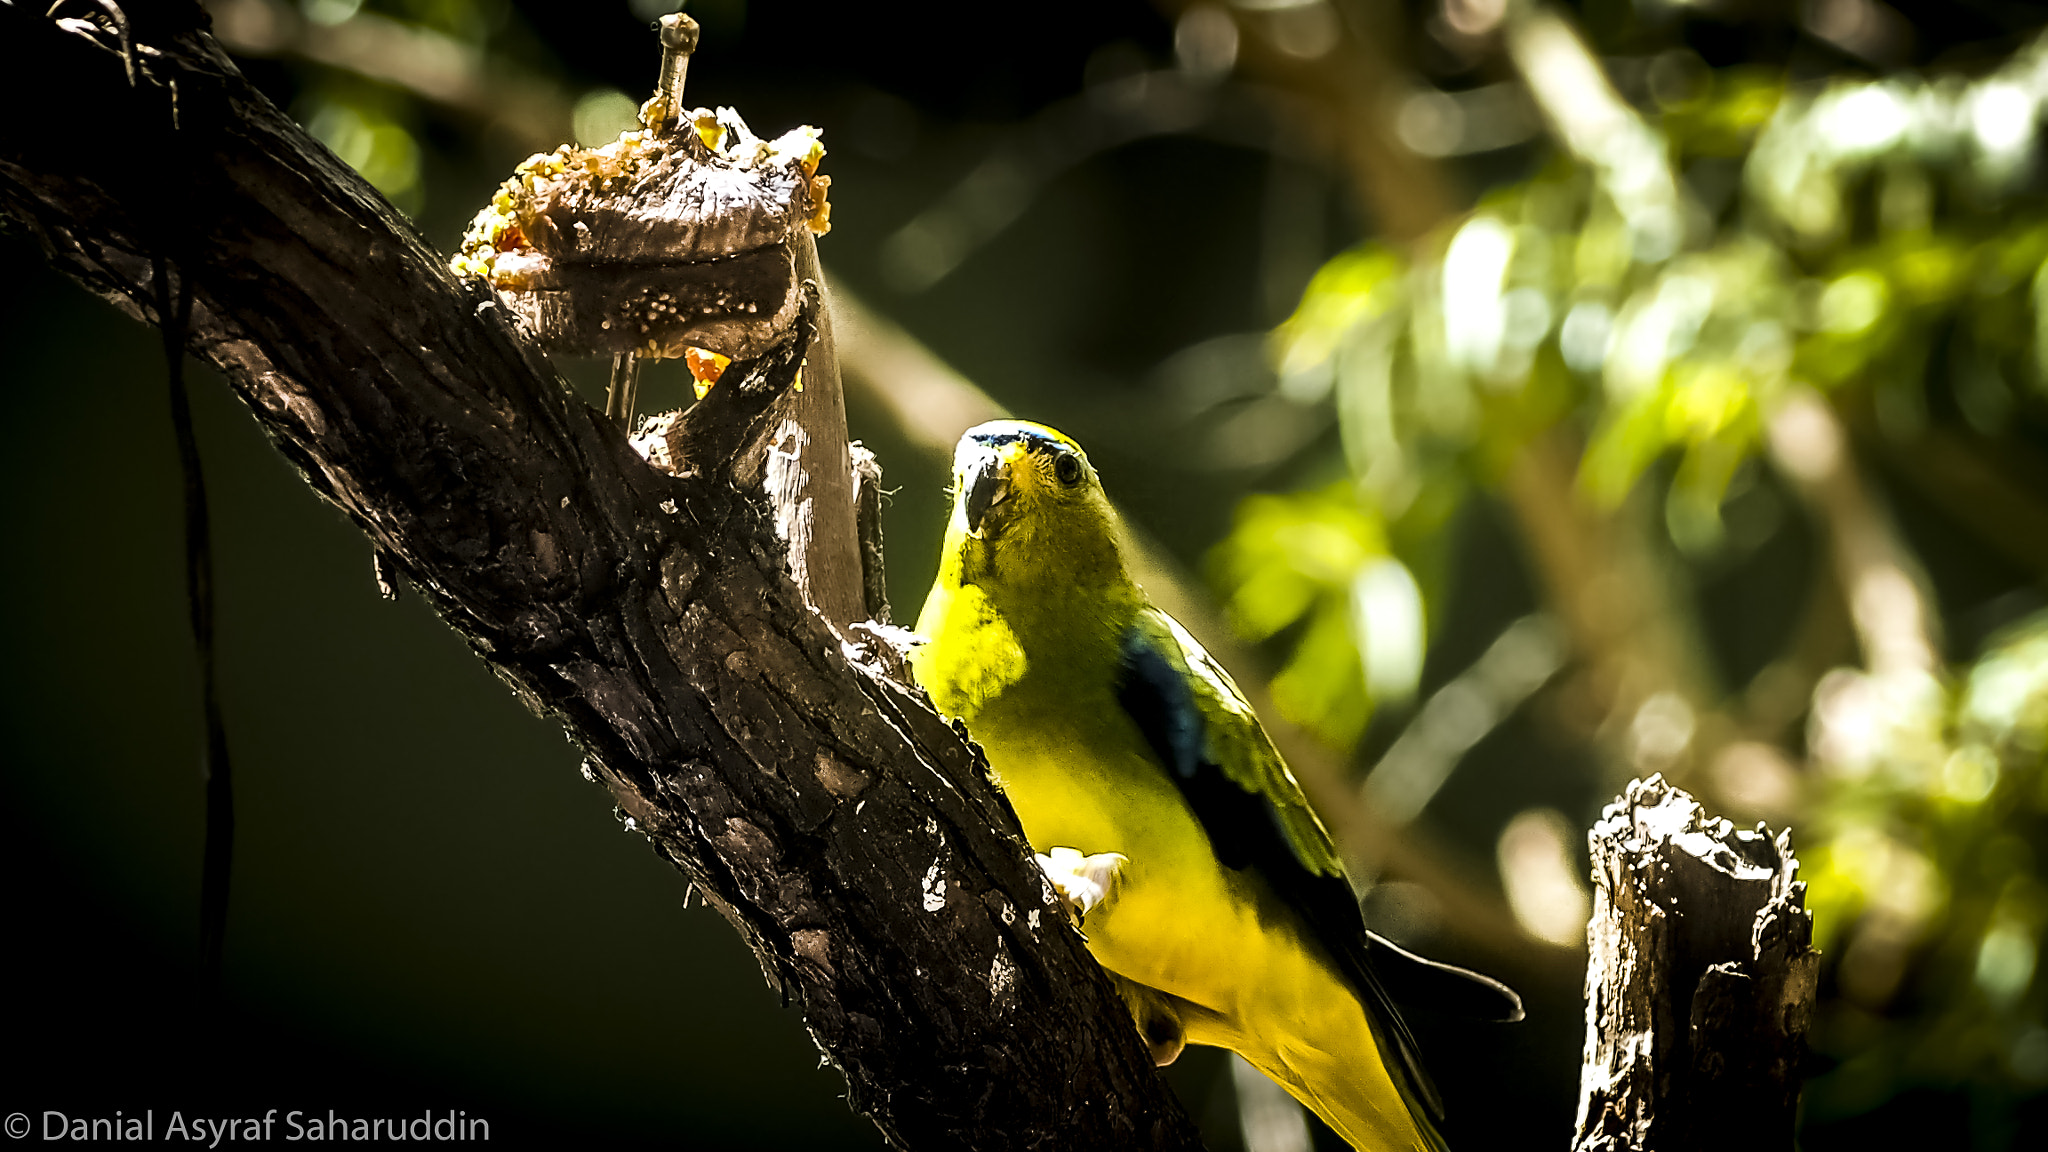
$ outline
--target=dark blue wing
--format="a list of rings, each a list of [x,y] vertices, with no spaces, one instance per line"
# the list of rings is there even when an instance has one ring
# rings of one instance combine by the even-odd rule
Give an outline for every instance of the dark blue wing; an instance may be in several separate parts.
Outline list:
[[[1442,1103],[1422,1067],[1415,1041],[1387,989],[1390,983],[1470,1016],[1498,1019],[1519,1019],[1520,999],[1497,981],[1412,955],[1367,932],[1356,899],[1327,834],[1229,676],[1169,617],[1150,609],[1125,633],[1116,697],[1208,835],[1213,851],[1226,867],[1259,875],[1278,899],[1301,917],[1313,937],[1332,955],[1381,1027],[1378,1033],[1390,1070],[1402,1072],[1414,1097],[1440,1119]]]

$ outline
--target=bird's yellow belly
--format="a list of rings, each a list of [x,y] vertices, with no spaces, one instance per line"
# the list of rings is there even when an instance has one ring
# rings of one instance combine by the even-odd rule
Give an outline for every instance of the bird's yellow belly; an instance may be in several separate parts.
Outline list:
[[[1206,835],[1169,778],[1150,762],[1132,755],[1127,763],[1109,762],[1076,739],[1047,735],[1023,741],[990,741],[984,745],[1035,851],[1067,846],[1087,855],[1114,852],[1129,858],[1112,900],[1089,914],[1084,928],[1092,955],[1108,969],[1137,982],[1173,994],[1228,1017],[1241,1017],[1245,995],[1260,984],[1256,974],[1280,957],[1267,954],[1300,949],[1292,934],[1261,922],[1252,882],[1218,863]]]
[[[1090,912],[1084,925],[1091,953],[1108,970],[1208,1010],[1181,1013],[1186,1042],[1236,1050],[1338,1129],[1355,1147],[1420,1150],[1430,1146],[1384,1067],[1363,1007],[1318,947],[1304,941],[1292,916],[1259,916],[1273,901],[1256,881],[1221,865],[1172,781],[1148,761],[1110,762],[1079,747],[1038,740],[1015,744],[999,741],[984,745],[1036,852],[1069,847],[1088,855],[1117,851],[1130,859],[1112,899]]]

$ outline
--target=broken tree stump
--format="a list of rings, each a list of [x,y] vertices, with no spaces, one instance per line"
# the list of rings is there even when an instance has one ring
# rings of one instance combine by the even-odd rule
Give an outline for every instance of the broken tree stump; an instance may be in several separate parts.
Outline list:
[[[1589,834],[1595,909],[1588,929],[1587,1026],[1574,1152],[1743,1148],[1764,1150],[1793,1148],[1794,1124],[1815,994],[1817,959],[1789,832],[1745,831],[1707,814],[1689,795],[1656,776],[1631,782]]]

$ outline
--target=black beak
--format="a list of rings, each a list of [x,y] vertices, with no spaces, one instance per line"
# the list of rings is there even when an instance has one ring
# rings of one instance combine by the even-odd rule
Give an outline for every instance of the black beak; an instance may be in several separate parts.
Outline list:
[[[982,535],[982,521],[987,512],[1006,497],[1009,491],[1007,466],[998,453],[991,450],[983,453],[971,472],[964,474],[961,481],[964,487],[963,508],[968,535],[978,537]]]

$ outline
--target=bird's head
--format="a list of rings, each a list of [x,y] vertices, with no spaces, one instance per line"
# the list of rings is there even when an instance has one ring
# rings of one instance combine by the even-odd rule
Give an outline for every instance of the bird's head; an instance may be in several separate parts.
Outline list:
[[[1091,570],[1109,564],[1120,574],[1116,553],[1117,518],[1085,453],[1073,439],[1045,425],[1004,419],[970,428],[959,441],[954,460],[953,513],[948,535],[948,547],[960,550],[970,580],[993,569],[995,574],[1013,581],[1027,572],[1063,571],[1071,578],[1085,581]]]

